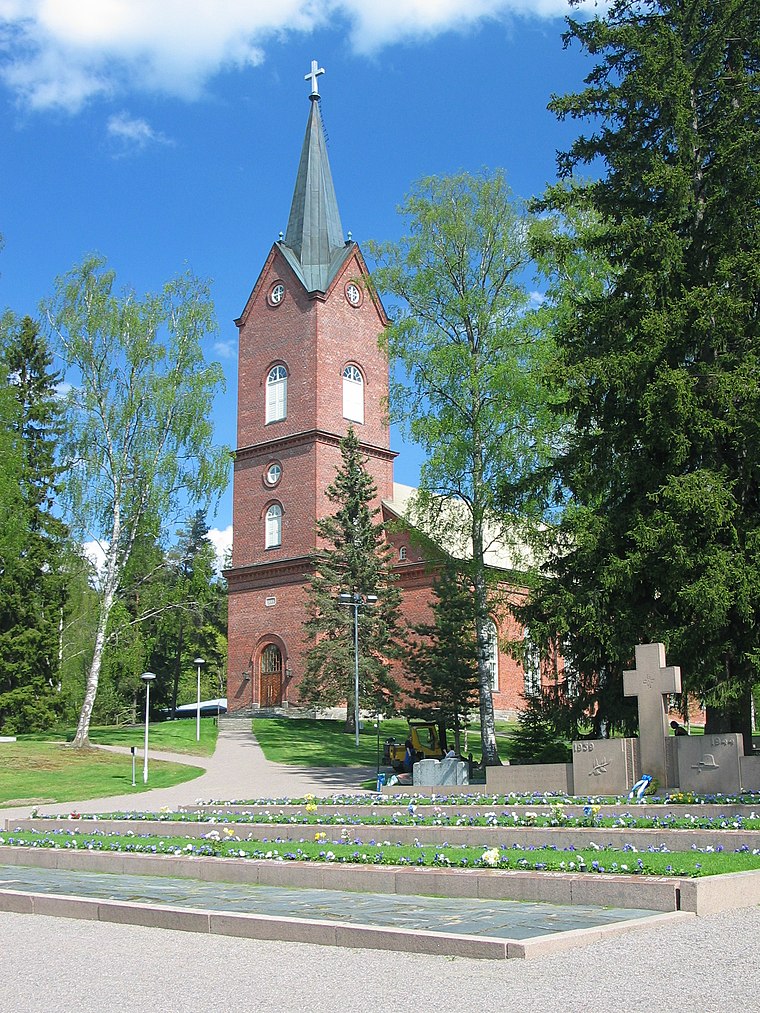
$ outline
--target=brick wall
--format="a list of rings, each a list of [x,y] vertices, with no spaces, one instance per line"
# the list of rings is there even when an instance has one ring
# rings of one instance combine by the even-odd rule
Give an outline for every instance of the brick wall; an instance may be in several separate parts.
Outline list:
[[[343,370],[348,363],[358,366],[364,378],[364,424],[353,423],[378,490],[378,501],[393,498],[393,462],[385,408],[388,392],[388,365],[377,339],[387,321],[382,306],[375,302],[364,282],[368,273],[358,247],[353,247],[327,293],[308,295],[275,244],[239,320],[238,443],[234,472],[232,569],[227,573],[229,584],[228,704],[230,711],[255,709],[261,702],[261,653],[266,644],[276,644],[282,656],[282,702],[298,704],[298,686],[304,671],[305,576],[316,541],[315,520],[334,512],[325,492],[340,464],[340,440],[350,425],[343,417]],[[393,536],[394,552],[406,548],[406,560],[398,560],[405,618],[411,625],[429,619],[432,575],[421,566],[422,549],[401,532]],[[496,710],[512,712],[519,708],[524,676],[519,665],[501,651],[499,655],[499,690],[493,695]],[[266,377],[273,365],[282,364],[288,370],[287,417],[269,424],[265,422]],[[278,547],[265,548],[265,514],[271,503],[282,506],[282,542]],[[357,307],[346,298],[346,285],[353,280],[362,294]],[[275,284],[283,284],[286,292],[279,305],[273,306],[269,296]],[[277,484],[268,484],[265,475],[273,462],[282,470]],[[507,633],[511,619],[500,620],[500,637]],[[406,680],[399,663],[396,674],[402,685]]]

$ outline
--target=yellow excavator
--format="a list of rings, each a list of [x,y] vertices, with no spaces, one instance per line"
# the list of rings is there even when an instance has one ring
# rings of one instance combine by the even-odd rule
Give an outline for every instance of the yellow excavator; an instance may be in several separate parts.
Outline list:
[[[416,759],[441,759],[444,755],[439,726],[436,722],[418,721],[410,721],[407,741],[411,741],[411,746]],[[405,770],[406,742],[399,742],[392,737],[385,740],[383,759],[384,765],[393,767],[394,771],[401,772]]]

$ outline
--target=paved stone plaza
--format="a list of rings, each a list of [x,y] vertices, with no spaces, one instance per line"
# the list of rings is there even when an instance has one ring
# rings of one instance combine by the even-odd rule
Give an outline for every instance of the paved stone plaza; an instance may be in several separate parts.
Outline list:
[[[348,923],[497,938],[526,939],[552,933],[576,930],[652,916],[656,911],[585,905],[571,906],[501,900],[487,900],[378,893],[360,893],[329,889],[287,888],[259,885],[206,882],[183,878],[104,874],[55,869],[0,865],[0,889],[155,904],[194,909],[263,914],[276,917],[339,921]]]

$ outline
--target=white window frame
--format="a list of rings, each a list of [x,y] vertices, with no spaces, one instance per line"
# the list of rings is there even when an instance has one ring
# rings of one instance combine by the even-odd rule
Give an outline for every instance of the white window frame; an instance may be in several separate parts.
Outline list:
[[[364,425],[364,378],[360,369],[354,363],[349,363],[344,367],[342,375],[343,417],[348,420]]]
[[[265,518],[265,549],[280,547],[282,543],[282,506],[278,503],[272,503],[267,510]]]
[[[267,376],[266,389],[265,425],[287,418],[287,383],[288,373],[286,368],[282,365],[278,365],[271,368]]]

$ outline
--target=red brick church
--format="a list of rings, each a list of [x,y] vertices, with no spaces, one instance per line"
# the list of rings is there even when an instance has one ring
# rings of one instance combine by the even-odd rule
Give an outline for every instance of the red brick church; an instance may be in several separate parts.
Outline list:
[[[382,303],[363,282],[369,272],[357,243],[344,236],[326,148],[317,83],[317,63],[312,64],[310,108],[286,234],[272,248],[239,319],[239,377],[237,439],[234,473],[232,566],[226,573],[229,589],[227,700],[230,713],[298,705],[298,685],[304,668],[305,579],[316,544],[315,520],[332,511],[325,493],[340,463],[339,443],[352,425],[360,440],[385,518],[403,517],[412,489],[394,484],[394,459],[384,407],[388,392],[388,361],[377,345],[387,319]],[[396,555],[405,617],[410,623],[427,619],[433,576],[408,534],[390,535]],[[498,649],[499,638],[512,631],[511,620],[494,616],[492,662],[495,711],[514,713],[520,706],[527,678],[520,665]]]

